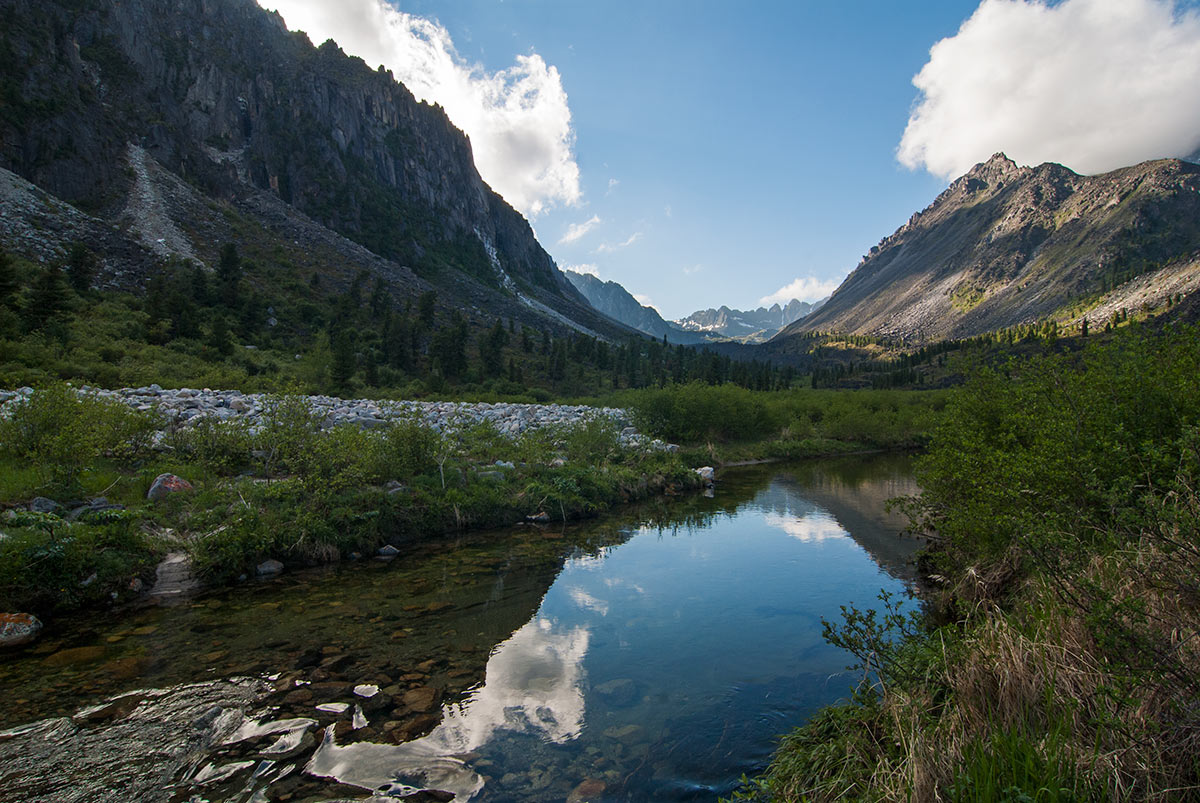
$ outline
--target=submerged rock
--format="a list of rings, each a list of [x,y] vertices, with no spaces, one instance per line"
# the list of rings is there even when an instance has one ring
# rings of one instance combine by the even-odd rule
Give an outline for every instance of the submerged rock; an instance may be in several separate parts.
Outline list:
[[[269,559],[259,564],[256,568],[256,575],[260,577],[268,577],[277,575],[283,572],[284,566],[282,562],[274,559]]]
[[[0,648],[19,646],[32,642],[37,638],[43,627],[42,623],[33,615],[24,613],[2,613],[0,617]]]

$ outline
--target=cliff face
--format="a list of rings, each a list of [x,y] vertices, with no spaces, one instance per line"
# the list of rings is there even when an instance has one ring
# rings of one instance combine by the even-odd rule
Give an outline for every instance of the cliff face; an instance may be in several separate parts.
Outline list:
[[[999,153],[952,183],[933,203],[869,252],[822,308],[784,330],[780,337],[802,331],[872,334],[915,341],[970,336],[1049,318],[1070,322],[1081,314],[1070,308],[1082,300],[1113,293],[1134,280],[1188,262],[1200,247],[1200,166],[1177,160],[1152,161],[1098,176],[1081,176],[1056,163],[1022,169]]]
[[[481,180],[474,166],[469,142],[438,107],[419,102],[387,72],[373,69],[329,42],[315,48],[303,34],[288,33],[280,16],[263,11],[251,0],[8,0],[0,10],[0,165],[93,215],[114,220],[129,208],[137,177],[130,146],[141,146],[149,159],[179,177],[203,196],[224,201],[243,200],[256,192],[272,196],[320,224],[437,284],[446,272],[460,271],[479,283],[548,306],[568,317],[595,318],[535,239],[529,223]]]
[[[655,309],[640,304],[619,282],[605,281],[589,274],[582,274],[567,270],[563,272],[594,308],[605,315],[653,337],[660,338],[666,335],[671,343],[703,343],[706,339],[697,334],[685,332],[675,325],[664,320]]]

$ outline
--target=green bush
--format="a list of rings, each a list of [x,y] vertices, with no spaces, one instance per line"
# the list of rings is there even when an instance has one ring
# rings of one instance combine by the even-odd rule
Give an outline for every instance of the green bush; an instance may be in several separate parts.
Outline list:
[[[6,416],[0,419],[0,451],[29,461],[38,470],[41,489],[48,493],[72,493],[78,490],[81,473],[103,455],[121,462],[130,461],[148,451],[158,421],[152,413],[135,411],[120,402],[91,395],[82,395],[65,383],[49,383],[38,389],[25,401],[11,400],[5,407]]]

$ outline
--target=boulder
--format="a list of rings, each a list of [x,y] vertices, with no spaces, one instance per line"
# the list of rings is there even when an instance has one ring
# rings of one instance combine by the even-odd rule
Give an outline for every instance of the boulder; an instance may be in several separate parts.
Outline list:
[[[284,566],[280,561],[273,559],[269,559],[259,564],[256,568],[256,575],[260,577],[265,577],[274,576],[282,573]]]
[[[710,466],[703,467],[694,469],[695,473],[699,476],[701,480],[707,484],[711,484],[715,482],[715,469]]]
[[[158,476],[147,493],[147,500],[157,501],[166,497],[172,493],[190,490],[194,489],[190,483],[174,474],[165,473]]]
[[[37,638],[41,631],[43,626],[39,620],[31,614],[19,613],[2,613],[0,617],[0,648],[18,646],[31,642]]]
[[[377,550],[377,556],[382,557],[393,558],[400,554],[400,550],[389,544],[381,547]]]
[[[54,513],[62,508],[60,504],[48,498],[39,496],[34,498],[29,505],[29,511],[37,513]]]
[[[539,512],[539,513],[526,516],[527,521],[535,523],[547,523],[551,521],[550,515],[544,511]]]

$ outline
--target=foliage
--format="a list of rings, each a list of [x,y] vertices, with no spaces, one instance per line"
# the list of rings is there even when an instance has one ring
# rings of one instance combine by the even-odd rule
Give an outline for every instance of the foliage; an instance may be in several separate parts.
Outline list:
[[[153,415],[138,412],[119,402],[95,396],[81,394],[65,383],[49,383],[24,400],[11,402],[5,406],[5,415],[0,420],[0,450],[28,461],[39,471],[42,487],[48,492],[73,492],[78,490],[80,474],[102,454],[127,463],[147,451],[156,425]]]
[[[920,466],[922,495],[909,504],[920,525],[936,528],[939,538],[924,563],[936,588],[921,627],[886,603],[883,616],[847,607],[841,625],[827,625],[827,636],[867,667],[863,686],[850,704],[826,710],[785,738],[767,771],[741,791],[741,798],[783,800],[963,800],[1046,801],[1167,799],[1200,787],[1200,764],[1196,763],[1195,702],[1200,696],[1200,612],[1194,585],[1200,570],[1200,404],[1196,390],[1200,343],[1191,328],[1149,334],[1135,326],[1075,354],[1050,353],[997,370],[982,370],[955,394]]]

